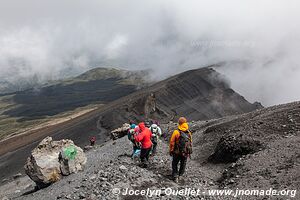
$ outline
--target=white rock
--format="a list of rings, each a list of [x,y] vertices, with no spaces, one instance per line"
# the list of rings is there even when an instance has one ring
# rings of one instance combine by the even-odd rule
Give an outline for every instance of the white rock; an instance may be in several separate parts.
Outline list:
[[[67,140],[53,141],[51,137],[46,137],[31,153],[26,162],[24,167],[27,175],[36,183],[41,186],[50,184],[59,180],[62,175],[68,175],[83,170],[87,160],[85,155],[82,149],[74,144],[72,140]],[[65,154],[67,149],[71,149],[75,150],[72,153],[73,156],[69,156]]]
[[[13,178],[16,179],[22,176],[22,174],[20,173],[18,173],[14,175]]]
[[[120,171],[124,173],[125,172],[128,170],[124,165],[121,165],[119,168]]]
[[[112,131],[111,132],[111,138],[115,140],[115,139],[120,138],[126,135],[128,130],[129,128],[130,130],[130,125],[126,123],[122,125],[123,126]]]
[[[97,175],[93,175],[88,178],[91,180],[95,180],[97,177]]]

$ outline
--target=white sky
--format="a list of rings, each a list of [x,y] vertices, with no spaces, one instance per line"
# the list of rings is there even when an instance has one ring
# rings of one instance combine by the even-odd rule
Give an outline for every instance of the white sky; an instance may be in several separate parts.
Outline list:
[[[298,58],[300,47],[300,2],[296,0],[229,0],[225,1],[209,0],[163,0],[105,0],[0,0],[0,78],[11,81],[36,74],[42,79],[52,79],[80,73],[97,66],[116,66],[129,69],[142,69],[151,68],[155,71],[154,77],[161,78],[189,69],[225,61],[229,63],[221,69],[230,80],[232,87],[251,101],[260,101],[265,105],[271,105],[300,99],[300,70]]]

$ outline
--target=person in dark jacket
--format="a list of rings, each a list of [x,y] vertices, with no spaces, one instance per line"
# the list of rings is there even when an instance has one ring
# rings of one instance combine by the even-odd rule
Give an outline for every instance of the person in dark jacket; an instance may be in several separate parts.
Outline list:
[[[139,130],[135,127],[138,127],[134,124],[131,124],[130,129],[128,131],[128,139],[132,142],[133,146],[133,153],[131,155],[132,158],[136,155],[138,154],[136,153],[140,151],[140,145],[141,147],[140,143],[136,142],[135,138],[134,137],[137,133],[138,135]]]
[[[134,136],[136,141],[141,143],[141,152],[140,157],[142,165],[142,167],[146,168],[149,158],[152,147],[152,143],[151,140],[152,134],[149,128],[147,128],[143,122],[142,122],[138,124],[140,132],[139,134]]]

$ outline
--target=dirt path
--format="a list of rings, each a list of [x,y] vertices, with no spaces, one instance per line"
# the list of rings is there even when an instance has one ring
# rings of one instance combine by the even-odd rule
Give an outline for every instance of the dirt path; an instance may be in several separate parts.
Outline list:
[[[0,141],[0,156],[8,152],[12,151],[21,147],[49,134],[49,133],[63,128],[64,127],[81,119],[80,117],[85,116],[85,114],[90,113],[96,109],[97,108],[92,108],[94,109],[87,109],[71,115],[65,117],[61,117],[57,119],[54,119],[44,123],[38,125],[32,128],[26,129],[19,133],[13,136],[11,136]]]

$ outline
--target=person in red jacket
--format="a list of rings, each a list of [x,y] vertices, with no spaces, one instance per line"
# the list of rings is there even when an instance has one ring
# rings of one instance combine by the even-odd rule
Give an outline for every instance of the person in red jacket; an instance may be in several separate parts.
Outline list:
[[[136,141],[141,143],[141,151],[140,158],[142,163],[142,167],[147,167],[147,161],[148,163],[150,153],[152,148],[152,144],[151,140],[152,134],[150,130],[150,129],[145,126],[144,122],[142,122],[138,124],[140,132],[138,135],[134,136]]]
[[[96,136],[92,136],[90,139],[90,146],[94,146],[96,141]]]

